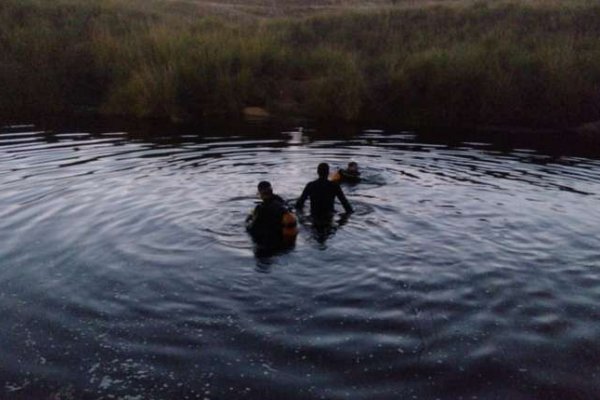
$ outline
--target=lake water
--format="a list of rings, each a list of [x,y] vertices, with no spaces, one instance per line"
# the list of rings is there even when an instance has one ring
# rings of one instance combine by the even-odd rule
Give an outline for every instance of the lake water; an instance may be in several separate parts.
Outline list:
[[[32,126],[13,126],[0,129],[0,399],[600,399],[600,160],[544,153],[530,149],[501,149],[486,143],[428,143],[411,132],[366,130],[342,139],[326,139],[302,129],[251,136],[189,134],[148,136],[119,132],[43,132]],[[308,222],[302,223],[295,249],[272,257],[257,257],[242,222],[255,203],[257,181],[270,179],[277,193],[289,200],[296,199],[321,160],[339,168],[352,159],[360,164],[365,182],[343,188],[357,211],[347,220],[338,217],[327,240],[318,240]]]

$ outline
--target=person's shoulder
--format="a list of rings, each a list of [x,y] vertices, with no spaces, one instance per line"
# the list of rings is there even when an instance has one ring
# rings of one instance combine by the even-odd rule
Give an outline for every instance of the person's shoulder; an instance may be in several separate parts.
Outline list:
[[[274,203],[278,210],[282,212],[284,212],[288,210],[288,206],[284,199],[281,197],[276,195],[276,197]]]
[[[338,194],[342,193],[343,195],[343,191],[341,183],[337,182],[331,182],[331,184],[330,186],[332,191],[333,191]]]
[[[355,173],[351,173],[346,170],[340,170],[342,180],[350,183],[354,183],[360,181],[361,177],[359,172]]]

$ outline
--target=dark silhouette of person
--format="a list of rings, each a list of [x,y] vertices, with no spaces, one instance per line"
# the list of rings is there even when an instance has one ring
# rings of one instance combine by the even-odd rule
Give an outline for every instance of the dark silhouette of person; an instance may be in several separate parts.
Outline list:
[[[283,199],[279,196],[273,193],[273,188],[268,181],[263,181],[258,184],[258,193],[262,201],[246,219],[246,228],[257,244],[262,247],[276,249],[292,243],[297,231],[295,227],[295,216],[292,222],[288,222],[289,212],[288,208]],[[294,227],[287,226],[287,224],[294,224]]]
[[[353,162],[349,162],[346,169],[340,169],[335,173],[331,179],[333,182],[342,183],[346,183],[355,184],[360,182],[361,178],[359,169],[357,163],[352,161]]]
[[[339,184],[328,180],[329,172],[329,165],[326,163],[320,163],[317,169],[318,179],[308,183],[305,187],[300,198],[297,201],[296,208],[302,211],[306,199],[310,197],[310,208],[313,219],[322,221],[326,220],[330,220],[333,215],[335,210],[334,206],[335,198],[337,197],[348,214],[353,212],[353,208],[346,198]]]

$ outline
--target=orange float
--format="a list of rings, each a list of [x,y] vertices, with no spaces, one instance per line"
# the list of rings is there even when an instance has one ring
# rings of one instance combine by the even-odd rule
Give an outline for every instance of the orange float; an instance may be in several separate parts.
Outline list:
[[[283,215],[282,220],[282,235],[284,243],[289,245],[294,243],[296,238],[298,234],[297,218],[296,218],[295,214],[290,211],[286,211]]]

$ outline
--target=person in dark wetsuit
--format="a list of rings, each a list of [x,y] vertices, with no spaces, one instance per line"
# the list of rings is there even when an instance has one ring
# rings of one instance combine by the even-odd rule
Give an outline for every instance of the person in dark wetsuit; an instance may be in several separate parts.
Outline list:
[[[296,208],[302,210],[306,199],[310,197],[310,202],[311,214],[313,218],[322,219],[331,218],[334,212],[334,202],[336,197],[339,199],[346,213],[352,213],[353,209],[344,194],[339,184],[328,180],[329,170],[329,166],[326,162],[318,165],[317,171],[319,178],[307,184],[301,196],[296,203]]]
[[[287,208],[283,199],[274,193],[271,185],[268,181],[263,181],[258,184],[258,190],[262,203],[256,206],[252,214],[248,217],[246,222],[248,231],[259,245],[270,247],[276,247],[282,245],[282,223],[283,215],[287,212]]]
[[[332,181],[340,183],[347,183],[354,184],[359,183],[361,179],[360,172],[358,168],[358,164],[355,162],[349,162],[346,169],[339,169],[336,174],[332,177]]]

